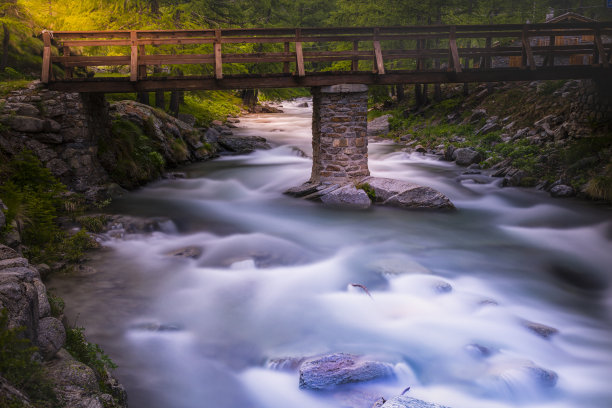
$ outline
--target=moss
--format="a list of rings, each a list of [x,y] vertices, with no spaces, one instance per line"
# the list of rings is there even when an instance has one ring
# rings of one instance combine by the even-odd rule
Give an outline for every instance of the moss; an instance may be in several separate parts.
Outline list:
[[[171,144],[171,149],[173,158],[176,162],[180,162],[188,160],[189,154],[188,149],[186,145],[185,141],[179,138],[175,138]]]
[[[370,184],[366,182],[367,183],[361,183],[356,185],[355,187],[364,191],[368,196],[370,200],[370,201],[375,202],[376,200],[376,195],[375,190]]]

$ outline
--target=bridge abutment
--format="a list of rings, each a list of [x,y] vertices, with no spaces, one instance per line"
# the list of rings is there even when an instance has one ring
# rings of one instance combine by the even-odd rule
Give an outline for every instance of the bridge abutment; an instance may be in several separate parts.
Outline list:
[[[369,175],[368,162],[367,115],[368,86],[359,84],[344,84],[331,86],[313,87],[311,91],[313,96],[313,118],[312,122],[313,144],[313,164],[311,176],[311,182],[332,181],[342,179],[359,179]]]

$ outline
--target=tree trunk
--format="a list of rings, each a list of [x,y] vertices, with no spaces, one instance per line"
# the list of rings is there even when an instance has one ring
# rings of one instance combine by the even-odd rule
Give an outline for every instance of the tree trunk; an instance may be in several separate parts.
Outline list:
[[[423,84],[422,99],[423,105],[425,105],[429,104],[428,91],[428,84]]]
[[[175,117],[178,117],[179,112],[180,108],[179,99],[179,91],[172,91],[171,93],[169,111],[170,109],[170,113]]]
[[[2,52],[2,56],[0,60],[0,70],[4,73],[4,69],[8,66],[9,60],[9,54],[10,36],[10,32],[7,25],[4,23],[2,24],[3,30]]]
[[[241,91],[241,96],[243,104],[249,108],[253,108],[257,103],[258,99],[258,90],[256,89],[246,89]]]
[[[421,84],[416,84],[414,85],[415,103],[417,108],[421,107],[423,104],[422,95]]]
[[[396,88],[397,102],[400,102],[404,100],[405,98],[405,94],[403,85],[397,85]]]
[[[165,96],[164,91],[159,90],[155,92],[155,106],[163,110],[165,109]],[[155,74],[161,73],[161,67],[159,66],[154,66],[153,71],[154,75]]]

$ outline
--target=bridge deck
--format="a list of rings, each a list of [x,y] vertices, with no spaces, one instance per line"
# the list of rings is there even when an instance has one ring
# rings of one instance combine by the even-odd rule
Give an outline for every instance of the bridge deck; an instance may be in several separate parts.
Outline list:
[[[171,90],[268,88],[330,85],[341,83],[386,84],[507,81],[519,80],[609,77],[612,73],[612,23],[558,23],[554,24],[330,28],[190,30],[164,31],[43,32],[44,47],[42,80],[52,89],[80,92],[123,92]],[[75,68],[101,67],[114,68],[125,74],[112,77],[77,77]],[[53,64],[63,67],[63,76],[54,77]],[[53,42],[61,52],[60,56],[52,55]]]

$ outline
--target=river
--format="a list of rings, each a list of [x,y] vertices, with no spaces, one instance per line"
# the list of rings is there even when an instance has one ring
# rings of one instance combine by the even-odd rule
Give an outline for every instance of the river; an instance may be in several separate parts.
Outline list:
[[[187,178],[157,181],[112,203],[109,212],[171,218],[162,232],[105,241],[104,248],[93,255],[91,273],[54,277],[48,286],[66,299],[68,320],[86,328],[86,334],[119,364],[116,374],[127,388],[131,408],[255,407],[260,408],[344,407],[343,397],[337,393],[314,393],[298,389],[298,373],[273,369],[272,358],[312,356],[332,352],[355,353],[394,365],[394,379],[355,386],[350,393],[393,397],[410,385],[409,396],[455,408],[609,408],[612,403],[612,220],[610,207],[572,200],[554,199],[534,189],[500,188],[498,179],[473,180],[461,174],[466,169],[419,154],[407,154],[391,144],[370,144],[370,170],[373,176],[396,178],[430,186],[448,195],[459,211],[448,213],[413,211],[377,207],[366,211],[340,211],[282,195],[283,191],[308,180],[312,162],[298,152],[311,153],[311,109],[298,107],[298,101],[284,103],[282,114],[251,115],[241,119],[236,134],[265,136],[275,148],[243,156],[228,156],[184,168]],[[200,247],[204,253],[196,259],[167,256],[171,251],[190,246]],[[559,330],[545,338],[527,327],[531,321]],[[366,285],[372,297],[351,283]]]

